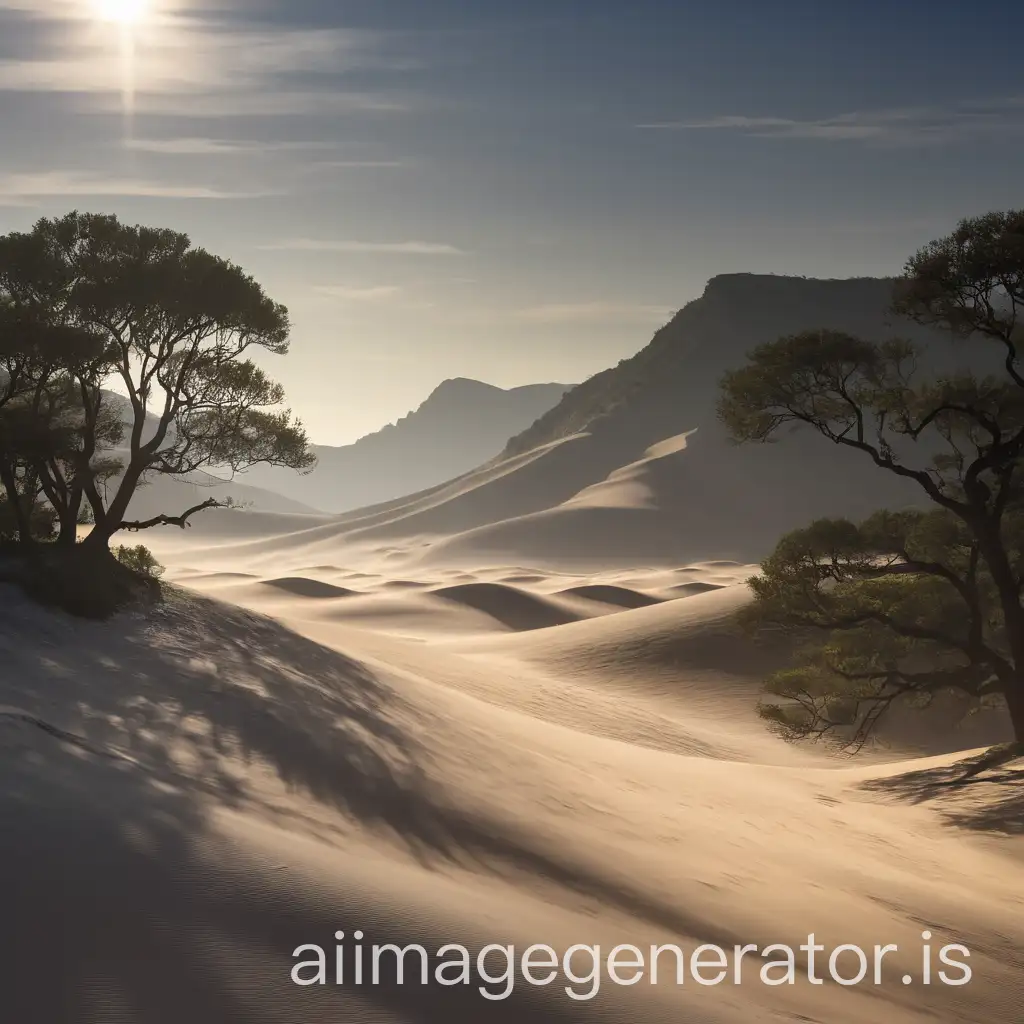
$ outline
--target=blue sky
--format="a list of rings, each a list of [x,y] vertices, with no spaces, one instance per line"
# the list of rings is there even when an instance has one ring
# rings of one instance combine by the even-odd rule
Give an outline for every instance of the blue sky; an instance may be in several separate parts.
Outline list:
[[[967,215],[1024,205],[1024,74],[1020,62],[1024,4],[910,0],[817,3],[660,0],[473,0],[219,0],[154,0],[130,34],[98,16],[105,0],[0,0],[0,230],[24,229],[36,219],[79,207],[187,231],[194,241],[243,265],[293,311],[293,354],[270,364],[317,441],[342,444],[405,413],[446,376],[473,376],[505,387],[542,380],[577,381],[642,348],[655,328],[720,272],[751,271],[839,277],[896,272],[911,252]]]

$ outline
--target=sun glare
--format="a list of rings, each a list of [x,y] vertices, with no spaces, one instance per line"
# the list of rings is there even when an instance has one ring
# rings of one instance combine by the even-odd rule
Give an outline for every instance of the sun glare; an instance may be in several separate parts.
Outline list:
[[[136,52],[147,23],[153,20],[155,0],[89,0],[95,20],[115,27],[112,35],[120,49],[120,80],[126,139],[132,135],[135,114],[138,66]]]
[[[128,26],[139,23],[145,16],[148,6],[147,0],[93,0],[98,14],[104,20]]]

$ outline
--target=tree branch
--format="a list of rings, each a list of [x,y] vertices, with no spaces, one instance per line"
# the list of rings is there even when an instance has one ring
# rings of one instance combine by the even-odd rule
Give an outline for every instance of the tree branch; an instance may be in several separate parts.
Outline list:
[[[203,510],[211,508],[233,508],[237,507],[232,501],[222,502],[210,497],[204,502],[192,507],[178,516],[169,516],[163,513],[148,520],[140,521],[123,521],[117,529],[135,532],[163,525],[170,525],[185,529],[191,525],[188,521],[191,516]]]
[[[1014,674],[1013,666],[996,651],[973,636],[964,641],[942,631],[900,622],[891,616],[876,610],[867,610],[849,615],[827,618],[827,609],[818,608],[817,613],[820,618],[805,617],[801,624],[823,630],[852,631],[872,621],[884,626],[897,635],[906,638],[932,642],[944,647],[959,651],[973,661],[988,664],[1001,679],[1011,678]]]
[[[907,467],[897,462],[891,450],[886,451],[861,439],[862,431],[858,429],[858,437],[851,438],[842,433],[836,433],[826,420],[816,418],[791,407],[787,407],[790,418],[810,426],[835,443],[864,453],[879,467],[903,478],[915,481],[926,493],[933,502],[966,519],[971,511],[971,506],[945,495],[927,471]],[[860,410],[858,410],[858,424],[860,421]]]

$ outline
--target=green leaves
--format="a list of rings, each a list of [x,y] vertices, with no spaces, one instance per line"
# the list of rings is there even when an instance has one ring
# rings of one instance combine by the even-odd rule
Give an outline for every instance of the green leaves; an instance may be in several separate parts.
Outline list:
[[[165,570],[150,550],[144,545],[119,545],[112,552],[117,561],[129,569],[143,576],[156,579],[162,576]]]
[[[742,616],[750,629],[783,628],[801,645],[798,664],[766,679],[767,698],[759,709],[775,730],[791,738],[832,735],[844,745],[860,746],[891,703],[955,688],[980,698],[985,684],[1007,668],[1011,657],[998,595],[969,531],[953,513],[939,510],[880,512],[859,525],[843,520],[820,520],[783,538],[751,583],[755,599]]]
[[[1015,341],[1020,326],[1019,317],[1024,301],[1024,209],[964,219],[948,237],[929,243],[908,260],[896,291],[895,307],[898,312],[919,322],[945,326],[964,336],[974,333],[1008,343]]]
[[[869,382],[877,381],[882,365],[882,354],[876,346],[839,332],[810,331],[760,346],[750,354],[747,365],[724,375],[718,413],[737,441],[767,440],[786,422],[802,422],[814,425],[834,423],[847,424],[852,413],[851,396],[860,396]]]
[[[30,232],[0,237],[0,373],[8,390],[30,384],[30,411],[40,422],[42,433],[61,443],[47,455],[37,446],[28,458],[50,501],[69,505],[61,522],[74,526],[85,497],[96,515],[95,537],[104,541],[119,528],[135,488],[151,473],[184,474],[208,465],[240,470],[261,461],[305,469],[313,464],[305,431],[282,406],[284,392],[250,357],[259,347],[278,355],[288,352],[289,320],[285,307],[272,301],[254,279],[232,263],[193,246],[185,233],[119,223],[116,217],[73,212],[61,218],[39,221]],[[129,456],[109,505],[94,484],[112,471],[103,450],[121,442],[123,433]],[[127,396],[131,422],[125,433],[102,406],[102,389],[108,383]]]
[[[180,436],[182,459],[176,472],[189,472],[203,465],[217,465],[240,471],[257,464],[285,465],[299,470],[310,469],[315,463],[315,456],[309,449],[305,431],[287,410],[275,412],[260,409],[228,406],[208,409],[187,418]]]

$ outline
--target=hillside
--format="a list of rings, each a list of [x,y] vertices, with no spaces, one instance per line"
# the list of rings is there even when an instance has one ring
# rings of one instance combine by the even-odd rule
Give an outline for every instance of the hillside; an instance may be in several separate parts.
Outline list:
[[[954,365],[967,350],[942,335],[894,320],[888,311],[891,282],[883,279],[820,280],[752,275],[728,275],[712,279],[701,297],[685,306],[639,354],[570,391],[561,402],[508,444],[503,455],[462,476],[407,497],[351,512],[304,539],[329,550],[340,542],[373,548],[415,538],[415,559],[473,565],[481,559],[528,565],[538,560],[572,569],[623,564],[663,565],[708,558],[753,562],[765,557],[782,533],[821,516],[861,517],[882,506],[902,507],[920,499],[915,488],[807,432],[797,431],[773,445],[736,446],[727,438],[714,413],[722,373],[741,364],[752,347],[804,329],[832,328],[875,339],[910,336],[925,344],[927,361],[935,368]]]
[[[443,381],[418,408],[397,421],[346,446],[315,446],[319,464],[306,476],[284,469],[257,466],[245,475],[244,482],[290,495],[299,501],[331,511],[342,511],[393,499],[437,484],[468,471],[499,453],[509,438],[523,430],[559,402],[569,385],[550,383],[503,389],[471,379],[457,378]]]
[[[686,428],[711,427],[720,377],[727,370],[741,364],[746,353],[759,344],[808,329],[821,328],[844,331],[869,339],[898,336],[936,343],[936,335],[908,321],[898,320],[888,311],[893,279],[871,278],[824,280],[772,275],[728,274],[710,279],[701,297],[685,305],[636,355],[592,377],[566,394],[560,403],[508,443],[505,454],[516,454],[584,430],[614,435],[627,420],[634,434],[642,430],[645,446]]]

